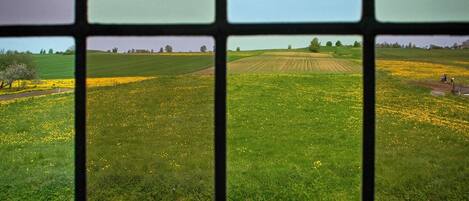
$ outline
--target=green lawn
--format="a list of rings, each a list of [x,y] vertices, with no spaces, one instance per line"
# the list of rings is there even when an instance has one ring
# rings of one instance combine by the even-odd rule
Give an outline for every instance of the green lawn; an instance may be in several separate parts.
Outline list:
[[[362,112],[361,103],[361,76],[354,74],[292,74],[264,75],[243,74],[229,76],[228,87],[228,200],[359,200],[360,196],[361,166],[361,116]]]
[[[190,73],[210,67],[214,66],[214,59],[213,55],[199,55],[195,56],[189,55],[136,55],[114,54],[88,54],[88,77],[108,77],[131,76],[146,76],[169,75],[173,75]]]
[[[88,142],[87,149],[88,195],[90,200],[211,200],[213,196],[214,182],[213,173],[214,169],[213,142],[213,76],[188,76],[165,76],[155,79],[114,87],[99,88],[90,90],[88,94]]]
[[[0,200],[73,200],[74,186],[74,152],[73,139],[74,133],[73,98],[73,94],[69,93],[68,94],[45,96],[47,97],[39,97],[7,104],[0,104],[0,114],[2,114],[0,122]]]
[[[95,53],[89,53],[87,59],[88,62],[87,71],[89,77],[111,77],[134,76],[146,76],[169,75],[174,75],[178,74],[191,73],[214,65],[214,55],[137,55]],[[35,61],[38,67],[38,75],[39,79],[57,79],[74,78],[74,55],[33,55]]]
[[[450,95],[442,97],[435,97],[430,95],[430,89],[409,84],[408,81],[393,77],[384,72],[378,72],[377,79],[377,87],[376,146],[376,199],[385,201],[410,200],[469,200],[469,181],[469,161],[467,157],[469,150],[469,98],[458,97]]]
[[[75,55],[64,55],[58,54],[56,55],[33,55],[34,62],[36,63],[37,67],[38,79],[56,79],[73,78],[74,74],[74,69]]]

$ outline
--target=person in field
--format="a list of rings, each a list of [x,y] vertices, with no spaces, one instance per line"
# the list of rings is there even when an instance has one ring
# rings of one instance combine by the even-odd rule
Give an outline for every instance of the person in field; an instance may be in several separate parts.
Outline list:
[[[447,75],[446,74],[442,74],[444,75],[440,77],[440,82],[446,83],[447,81]]]

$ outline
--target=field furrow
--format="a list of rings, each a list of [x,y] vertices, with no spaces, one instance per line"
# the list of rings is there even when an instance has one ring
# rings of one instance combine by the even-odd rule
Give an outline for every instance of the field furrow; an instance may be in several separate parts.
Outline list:
[[[307,53],[303,52],[299,53],[291,52],[280,52],[270,53],[268,52],[260,55],[241,59],[228,63],[228,73],[240,74],[241,73],[263,74],[276,73],[310,73],[319,72],[342,73],[357,73],[361,71],[352,61],[341,59],[333,58],[328,55],[324,55],[320,53]]]

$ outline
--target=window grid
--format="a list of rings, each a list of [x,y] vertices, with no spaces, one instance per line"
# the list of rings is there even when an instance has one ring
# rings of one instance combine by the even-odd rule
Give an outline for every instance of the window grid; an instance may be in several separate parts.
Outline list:
[[[215,115],[214,121],[215,127],[215,200],[226,201],[226,68],[226,49],[227,37],[231,35],[256,35],[275,34],[286,35],[309,34],[332,34],[341,35],[350,34],[361,35],[363,39],[363,126],[362,169],[362,201],[374,200],[375,148],[375,36],[379,34],[422,35],[442,34],[447,35],[469,35],[469,23],[386,23],[376,22],[374,0],[362,0],[362,18],[359,22],[349,23],[313,23],[233,24],[227,23],[227,0],[216,0],[215,22],[207,25],[111,25],[89,24],[87,20],[87,0],[76,0],[75,7],[75,23],[71,25],[60,25],[0,26],[0,36],[6,37],[25,36],[65,36],[74,37],[76,46],[75,65],[75,77],[76,81],[75,100],[75,200],[86,200],[86,83],[86,38],[90,36],[119,36],[123,35],[140,36],[179,35],[198,35],[213,36],[215,40],[216,55],[215,62],[215,105],[214,109]]]

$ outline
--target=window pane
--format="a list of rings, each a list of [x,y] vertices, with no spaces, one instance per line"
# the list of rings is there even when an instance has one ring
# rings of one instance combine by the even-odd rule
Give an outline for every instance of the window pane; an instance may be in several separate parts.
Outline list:
[[[199,0],[195,1],[179,0],[135,0],[131,1],[125,0],[89,0],[89,21],[92,23],[116,23],[127,24],[131,23],[136,24],[170,24],[193,23],[210,23],[214,21],[215,5],[215,0]]]
[[[469,21],[469,1],[465,0],[448,0],[444,1],[438,0],[414,0],[410,1],[404,0],[376,0],[376,13],[378,21],[393,22],[434,22],[457,21]]]
[[[227,138],[228,154],[228,199],[233,200],[314,200],[321,199],[344,200],[360,200],[362,116],[362,77],[360,36],[316,36],[321,45],[313,45],[310,51],[309,47],[314,36],[300,36],[258,36],[230,37],[228,45],[228,134]]]
[[[300,0],[293,0],[289,1],[281,0],[258,0],[254,1],[250,0],[228,0],[228,18],[231,23],[249,23],[290,22],[322,22],[359,21],[361,14],[361,0],[334,0],[322,1]]]
[[[376,193],[376,199],[381,200],[467,200],[469,191],[469,159],[467,155],[469,148],[469,51],[469,37],[439,36],[381,36],[377,38],[376,95]]]
[[[0,38],[0,176],[0,200],[72,200],[74,196],[74,95],[74,54],[64,53],[66,49],[73,46],[74,42],[72,38],[43,38]]]
[[[87,118],[87,155],[88,197],[92,200],[213,200],[214,179],[213,120],[214,96],[213,61],[213,39],[209,37],[93,37],[88,39]]]
[[[74,22],[74,0],[2,0],[0,3],[0,25],[10,25],[45,24],[70,24]]]

